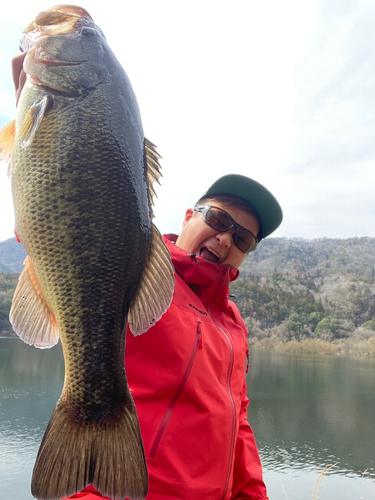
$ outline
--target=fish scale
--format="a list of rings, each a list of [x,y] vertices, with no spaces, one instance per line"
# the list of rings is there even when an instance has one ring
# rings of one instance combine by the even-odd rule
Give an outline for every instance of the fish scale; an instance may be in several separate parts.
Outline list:
[[[17,233],[28,255],[14,297],[10,315],[12,326],[22,340],[37,347],[50,347],[61,339],[65,364],[64,386],[43,438],[34,467],[31,489],[34,496],[40,500],[57,500],[75,493],[92,483],[103,495],[114,499],[145,498],[147,491],[147,470],[137,416],[125,375],[124,359],[126,320],[134,334],[144,333],[169,308],[174,288],[173,268],[168,251],[152,221],[152,184],[159,176],[158,155],[154,147],[144,136],[136,99],[126,74],[108,46],[104,36],[86,11],[78,7],[58,6],[42,13],[26,28],[22,41],[28,52],[23,65],[28,78],[19,101],[15,126],[7,126],[0,133],[1,159],[11,158],[12,189]]]

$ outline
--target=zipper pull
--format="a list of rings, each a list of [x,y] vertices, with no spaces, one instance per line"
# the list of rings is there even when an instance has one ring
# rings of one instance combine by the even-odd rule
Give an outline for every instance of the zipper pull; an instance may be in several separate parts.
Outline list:
[[[248,374],[250,361],[249,356],[249,350],[247,347],[246,356],[247,360],[246,369],[246,374],[247,372]]]
[[[196,258],[196,254],[194,253],[188,255],[194,260],[194,263],[198,263],[197,259]]]
[[[198,343],[199,348],[203,348],[203,341],[202,334],[201,323],[202,322],[198,321],[197,326],[197,334],[199,338]]]

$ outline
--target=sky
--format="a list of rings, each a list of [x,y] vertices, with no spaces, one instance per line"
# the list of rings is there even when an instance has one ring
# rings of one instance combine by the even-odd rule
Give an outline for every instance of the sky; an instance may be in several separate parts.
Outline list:
[[[109,44],[129,76],[138,100],[145,134],[159,149],[163,174],[155,202],[155,222],[162,233],[179,232],[184,214],[218,177],[231,173],[246,175],[265,185],[279,201],[284,213],[283,224],[271,235],[277,237],[314,239],[323,238],[375,237],[375,5],[373,0],[219,0],[147,0],[117,1],[76,0],[88,11],[105,34]],[[0,128],[13,119],[16,113],[10,61],[18,51],[20,33],[39,12],[54,5],[48,2],[18,0],[3,7],[0,22]],[[5,164],[0,162],[0,241],[12,237],[14,224],[10,182]]]

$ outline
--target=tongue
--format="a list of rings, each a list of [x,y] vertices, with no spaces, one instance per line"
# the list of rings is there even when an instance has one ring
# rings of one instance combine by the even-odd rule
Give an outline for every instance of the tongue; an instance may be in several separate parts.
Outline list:
[[[202,247],[200,251],[200,257],[201,257],[214,263],[217,263],[219,259],[219,257],[218,257],[209,250],[208,249],[207,247]]]

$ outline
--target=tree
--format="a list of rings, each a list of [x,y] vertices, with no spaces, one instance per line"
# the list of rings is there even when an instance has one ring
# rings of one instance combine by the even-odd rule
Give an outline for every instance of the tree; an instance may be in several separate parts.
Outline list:
[[[368,321],[364,323],[363,323],[362,327],[369,330],[375,331],[375,322],[374,320],[370,320]]]
[[[315,329],[315,333],[317,337],[323,338],[332,336],[334,338],[341,338],[347,336],[347,333],[344,328],[340,319],[334,316],[326,316],[318,323]]]

